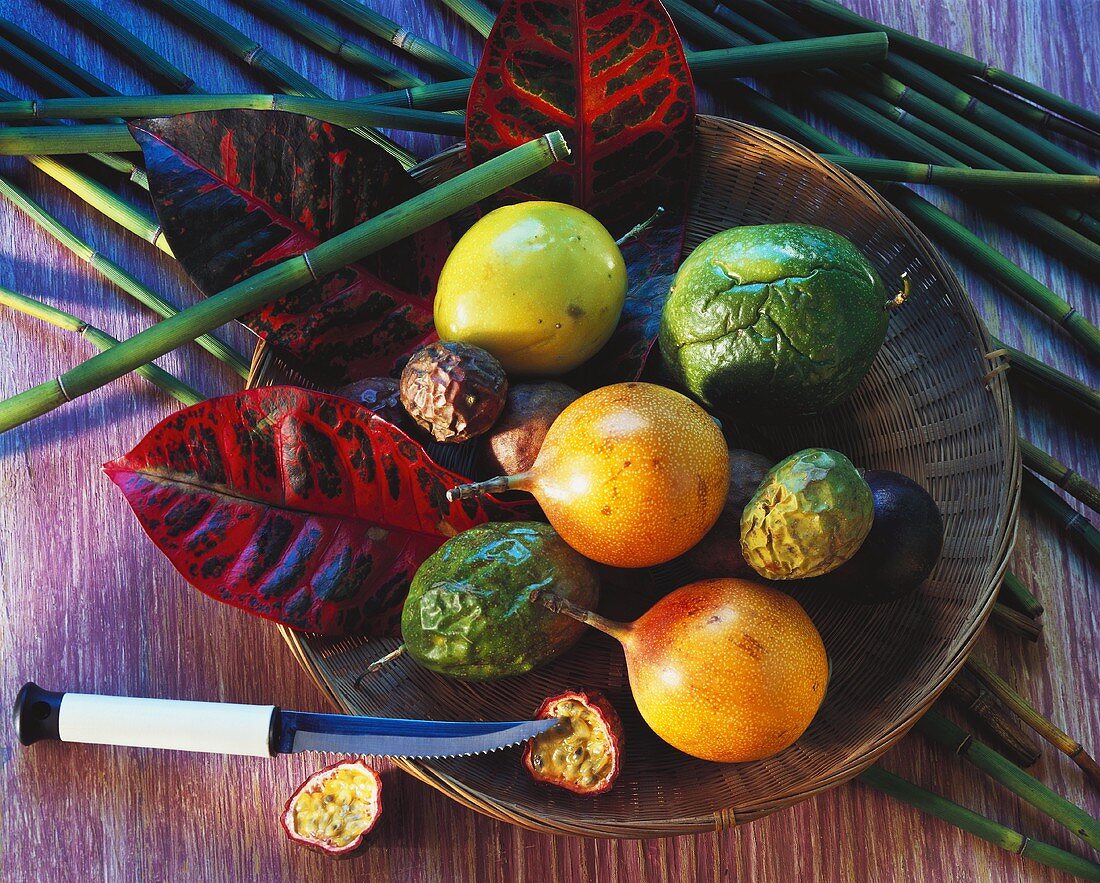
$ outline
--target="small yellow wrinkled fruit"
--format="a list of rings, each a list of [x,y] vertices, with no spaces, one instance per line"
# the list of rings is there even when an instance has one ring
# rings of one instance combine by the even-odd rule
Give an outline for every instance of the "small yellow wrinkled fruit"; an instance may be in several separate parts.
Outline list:
[[[579,208],[556,202],[532,201],[499,208],[481,218],[456,244],[441,273],[434,305],[435,326],[440,338],[474,344],[492,353],[510,374],[548,376],[559,375],[587,361],[607,342],[617,325],[626,295],[626,269],[620,250],[602,223]]]

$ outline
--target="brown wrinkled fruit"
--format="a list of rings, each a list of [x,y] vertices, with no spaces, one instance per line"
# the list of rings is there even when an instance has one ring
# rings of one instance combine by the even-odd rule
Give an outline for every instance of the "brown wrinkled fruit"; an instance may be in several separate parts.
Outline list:
[[[478,347],[458,342],[437,341],[416,352],[402,371],[400,382],[401,401],[409,415],[439,442],[460,443],[483,433],[492,427],[503,409],[508,389],[507,377],[501,365],[490,353]]]
[[[570,691],[544,700],[536,713],[536,719],[558,717],[561,721],[548,731],[528,741],[523,754],[523,765],[537,782],[558,786],[578,794],[593,795],[604,793],[611,788],[620,771],[624,732],[619,715],[603,695],[597,691]]]
[[[360,404],[368,408],[383,419],[407,432],[413,425],[401,402],[398,381],[389,377],[370,377],[339,388],[333,394]]]
[[[287,838],[336,858],[359,850],[365,836],[375,824],[381,812],[381,780],[378,773],[360,758],[346,758],[313,774],[298,788],[285,805],[281,821]]]
[[[512,475],[527,471],[532,467],[550,426],[561,412],[581,395],[578,391],[560,382],[548,381],[517,384],[509,389],[503,411],[490,432],[482,439],[481,464],[486,474],[495,475],[499,474]]]
[[[729,491],[722,511],[715,525],[702,540],[685,555],[684,561],[702,576],[715,577],[752,576],[756,573],[744,560],[740,540],[740,521],[745,506],[762,482],[773,464],[770,459],[752,451],[730,448],[730,470]]]

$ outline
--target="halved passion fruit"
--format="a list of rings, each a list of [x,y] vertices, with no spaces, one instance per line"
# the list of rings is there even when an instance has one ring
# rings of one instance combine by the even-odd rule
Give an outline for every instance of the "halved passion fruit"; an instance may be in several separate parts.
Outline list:
[[[381,813],[381,780],[378,773],[362,759],[347,758],[323,769],[309,777],[287,801],[282,818],[282,825],[289,839],[336,857],[348,854],[358,849]]]
[[[619,773],[624,739],[623,727],[618,714],[603,695],[597,691],[571,691],[546,699],[535,714],[537,718],[561,718],[559,724],[528,742],[523,754],[523,763],[535,781],[561,787],[579,794],[592,795],[604,793],[610,789]]]

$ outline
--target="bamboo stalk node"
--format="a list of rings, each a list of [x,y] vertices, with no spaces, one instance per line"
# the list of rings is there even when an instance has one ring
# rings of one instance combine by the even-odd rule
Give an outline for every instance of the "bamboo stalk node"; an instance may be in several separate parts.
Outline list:
[[[59,375],[55,380],[65,401],[68,402],[72,402],[73,398],[66,389],[61,376]]]
[[[1028,835],[1024,834],[1022,836],[1022,841],[1019,848],[1015,851],[1017,855],[1024,856],[1029,846],[1032,842],[1032,838]]]
[[[1070,306],[1067,312],[1061,318],[1059,322],[1062,326],[1066,326],[1073,316],[1079,311],[1074,307]]]
[[[407,41],[413,36],[410,31],[403,27],[399,27],[391,39],[392,45],[399,49],[404,49]]]

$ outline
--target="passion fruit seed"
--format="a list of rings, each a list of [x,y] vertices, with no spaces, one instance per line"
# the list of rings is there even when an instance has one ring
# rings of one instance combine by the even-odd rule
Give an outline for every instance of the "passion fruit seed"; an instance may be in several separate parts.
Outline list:
[[[552,709],[562,718],[555,727],[535,738],[530,761],[537,771],[543,771],[550,777],[575,783],[588,788],[596,786],[610,771],[614,763],[613,755],[609,750],[610,737],[597,714],[575,700],[564,700]]]
[[[372,828],[380,812],[380,781],[376,772],[359,760],[339,763],[311,777],[290,800],[284,812],[283,824],[290,838],[334,855],[349,852],[356,847],[364,834]]]

